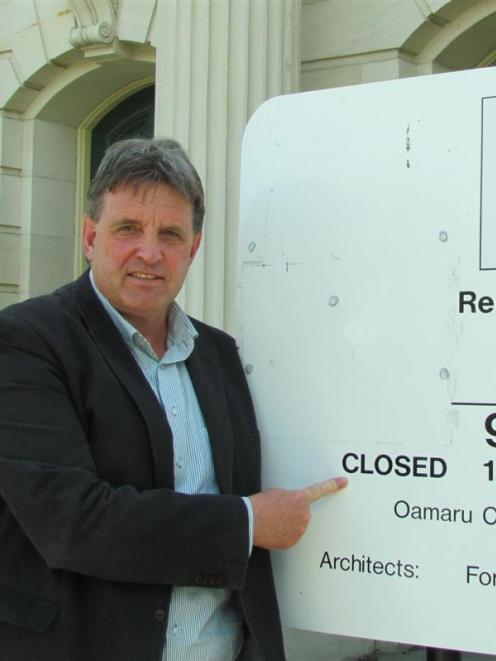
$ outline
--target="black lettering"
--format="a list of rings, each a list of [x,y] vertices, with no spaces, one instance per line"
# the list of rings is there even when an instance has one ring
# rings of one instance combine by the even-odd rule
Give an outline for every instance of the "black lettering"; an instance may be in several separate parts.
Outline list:
[[[354,453],[348,453],[343,456],[342,463],[343,468],[346,472],[350,473],[354,473],[358,471],[358,466],[353,467],[355,468],[351,468],[347,465],[348,463],[348,459],[353,459],[357,460],[358,456]]]
[[[459,291],[459,312],[464,314],[464,307],[469,306],[471,312],[474,313],[476,312],[476,306],[475,304],[476,296],[475,292],[471,291]]]
[[[390,473],[392,469],[393,463],[392,458],[387,455],[383,454],[376,457],[375,464],[375,470],[378,474],[382,475],[386,475]],[[385,467],[381,470],[381,463],[384,464],[385,462]]]
[[[475,577],[479,575],[477,571],[480,567],[478,566],[467,565],[466,570],[466,583],[470,583],[470,579]]]
[[[494,478],[494,461],[490,460],[482,465],[485,467],[487,467],[488,471],[488,480],[493,482]],[[486,439],[487,442],[491,439]]]
[[[385,571],[385,573],[389,576],[394,576],[395,574],[395,566],[393,562],[387,562],[384,567]]]
[[[445,460],[439,457],[432,457],[430,460],[430,476],[436,478],[441,478],[446,474],[447,470],[447,465]]]
[[[349,452],[342,456],[342,466],[345,472],[350,473],[360,473],[366,475],[388,476],[394,473],[398,476],[403,477],[407,476],[420,477],[432,477],[439,478],[444,476],[447,471],[447,465],[444,459],[437,457],[418,456],[411,457],[404,455],[392,456],[384,453],[371,457],[364,453],[359,453]]]
[[[488,572],[484,571],[479,574],[479,581],[481,585],[486,586],[490,585],[491,583],[491,576]]]
[[[490,586],[492,587],[496,587],[496,573],[493,571],[490,572],[486,570],[481,571],[479,566],[473,565],[466,565],[466,583],[477,582],[481,586],[486,587]]]
[[[400,500],[395,503],[394,507],[394,511],[395,515],[399,518],[405,518],[409,515],[410,509],[409,505],[406,501],[402,500]]]
[[[374,471],[371,469],[367,469],[366,466],[366,456],[367,455],[363,454],[360,457],[360,472],[363,474],[373,474]]]
[[[407,456],[403,455],[399,455],[396,459],[396,466],[395,473],[399,476],[407,476],[410,472],[410,468],[409,464],[410,460]]]
[[[495,525],[496,523],[496,508],[493,506],[487,506],[483,511],[483,521],[488,525]]]
[[[427,477],[427,457],[413,457],[413,469],[412,474],[417,477]]]
[[[329,555],[327,551],[325,551],[322,558],[319,568],[322,568],[323,565],[328,565],[329,569],[333,569]]]
[[[496,436],[496,430],[493,425],[493,423],[496,419],[496,413],[492,413],[486,417],[485,424],[485,428],[489,435]]]
[[[489,296],[484,296],[479,299],[478,305],[479,309],[482,313],[487,313],[491,312],[494,308],[494,303],[493,299]]]
[[[496,419],[496,413],[492,413],[486,417],[485,424],[485,428],[488,434],[496,437],[496,430],[493,425],[493,424]],[[496,440],[488,438],[486,438],[486,442],[492,447],[496,447]]]

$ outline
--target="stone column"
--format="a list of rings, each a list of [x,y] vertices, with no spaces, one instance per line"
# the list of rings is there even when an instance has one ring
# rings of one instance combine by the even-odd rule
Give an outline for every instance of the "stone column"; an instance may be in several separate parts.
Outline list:
[[[274,95],[298,91],[300,62],[300,0],[159,0],[153,38],[157,50],[155,131],[157,136],[170,136],[180,141],[189,153],[205,184],[207,196],[207,208],[202,251],[196,258],[181,296],[182,302],[189,313],[230,332],[234,331],[240,154],[242,135],[249,117],[263,101]]]

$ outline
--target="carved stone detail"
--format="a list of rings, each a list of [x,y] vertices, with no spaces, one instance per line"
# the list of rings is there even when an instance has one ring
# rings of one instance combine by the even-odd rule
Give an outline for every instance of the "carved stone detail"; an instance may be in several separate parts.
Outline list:
[[[95,46],[102,44],[106,46],[112,42],[116,37],[115,28],[117,13],[118,2],[115,0],[68,0],[68,3],[74,13],[76,25],[71,31],[69,38],[70,44],[77,48],[85,48],[89,46]]]
[[[69,40],[72,45],[77,48],[84,46],[88,46],[98,44],[109,44],[114,38],[114,31],[112,25],[105,22],[102,22],[95,25],[72,28]]]

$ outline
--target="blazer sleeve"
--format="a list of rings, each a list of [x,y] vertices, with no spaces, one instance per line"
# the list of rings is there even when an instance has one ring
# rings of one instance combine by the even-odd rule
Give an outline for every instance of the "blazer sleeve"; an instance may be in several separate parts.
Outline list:
[[[98,475],[84,423],[69,393],[65,376],[45,338],[32,326],[14,314],[0,315],[0,494],[7,507],[0,506],[0,539],[3,521],[13,516],[18,533],[27,536],[35,550],[50,568],[70,571],[105,580],[129,582],[238,588],[243,586],[248,560],[248,524],[245,504],[239,496],[186,495],[167,489],[139,489],[129,484],[111,485]],[[12,521],[2,528],[12,530]]]

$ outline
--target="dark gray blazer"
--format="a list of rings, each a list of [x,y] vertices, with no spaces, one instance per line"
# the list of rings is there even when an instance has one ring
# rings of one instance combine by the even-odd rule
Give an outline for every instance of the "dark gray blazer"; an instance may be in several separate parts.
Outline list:
[[[187,364],[210,436],[216,476],[222,495],[185,495],[174,492],[172,440],[166,417],[120,335],[93,292],[87,274],[52,294],[12,306],[0,313],[0,659],[11,661],[161,661],[172,585],[205,586],[231,589],[241,604],[250,641],[266,661],[284,660],[281,632],[268,553],[256,547],[248,559],[247,512],[239,495],[249,495],[260,489],[260,447],[252,403],[233,339],[224,333],[194,320],[199,336]]]

